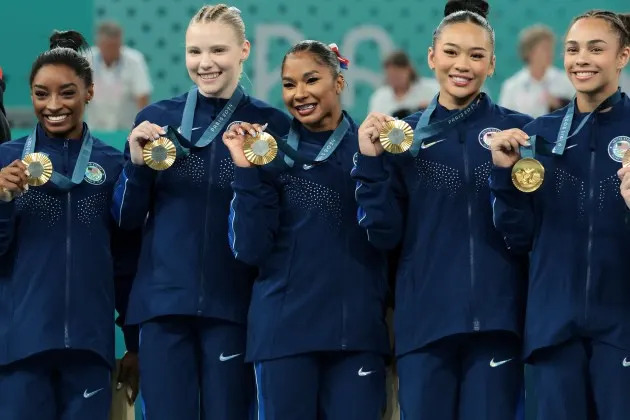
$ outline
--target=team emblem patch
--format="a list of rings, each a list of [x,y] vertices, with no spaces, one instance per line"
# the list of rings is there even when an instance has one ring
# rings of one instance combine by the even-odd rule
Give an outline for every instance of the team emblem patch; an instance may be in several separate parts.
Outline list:
[[[615,161],[622,163],[624,155],[630,148],[630,137],[626,136],[618,136],[611,140],[608,147],[608,152],[610,157]]]
[[[500,132],[502,130],[495,128],[491,127],[483,129],[480,133],[478,137],[480,145],[485,148],[489,150],[490,150],[491,142],[491,134]]]
[[[98,164],[93,162],[89,162],[87,166],[86,171],[84,176],[84,180],[90,184],[95,185],[100,185],[104,183],[106,179],[106,174],[104,169]]]

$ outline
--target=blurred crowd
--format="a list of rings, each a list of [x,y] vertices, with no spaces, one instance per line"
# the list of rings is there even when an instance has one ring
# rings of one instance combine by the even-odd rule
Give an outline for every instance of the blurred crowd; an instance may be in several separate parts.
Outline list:
[[[99,23],[96,32],[96,42],[87,55],[94,72],[95,96],[88,109],[88,123],[93,130],[102,131],[129,130],[138,111],[148,105],[153,88],[148,67],[142,52],[125,45],[123,28],[113,20]],[[549,113],[566,105],[575,93],[563,69],[554,67],[556,37],[549,27],[538,24],[522,29],[518,43],[518,53],[523,62],[523,68],[503,82],[497,102],[501,106],[536,117]],[[384,83],[371,94],[367,112],[376,111],[402,118],[426,107],[439,90],[438,82],[433,78],[421,76],[407,53],[400,49],[389,54],[382,63]],[[0,139],[10,139],[10,132],[2,97],[5,87],[0,66]],[[621,75],[620,89],[625,92],[630,92],[630,73],[627,71]]]

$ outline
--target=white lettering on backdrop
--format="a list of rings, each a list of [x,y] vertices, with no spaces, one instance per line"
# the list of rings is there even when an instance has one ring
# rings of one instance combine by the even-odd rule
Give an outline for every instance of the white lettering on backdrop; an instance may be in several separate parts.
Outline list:
[[[344,107],[353,108],[355,103],[357,84],[364,83],[375,89],[381,85],[383,81],[381,62],[386,55],[395,49],[395,45],[392,39],[382,27],[371,25],[365,25],[356,27],[347,32],[339,45],[342,54],[350,60],[350,68],[344,74],[348,84],[343,96]],[[261,24],[256,26],[255,31],[254,65],[256,69],[253,82],[254,88],[254,95],[262,100],[269,101],[269,93],[275,84],[280,82],[280,63],[269,63],[269,46],[279,38],[286,40],[288,44],[292,45],[304,39],[304,34],[292,26],[285,24]],[[375,42],[381,55],[373,59],[378,61],[377,65],[371,65],[378,70],[357,66],[356,61],[357,50],[360,44],[368,41]]]

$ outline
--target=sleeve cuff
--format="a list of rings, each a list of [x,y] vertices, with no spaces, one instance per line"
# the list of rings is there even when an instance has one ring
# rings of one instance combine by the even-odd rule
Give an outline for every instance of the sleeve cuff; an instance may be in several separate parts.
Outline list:
[[[493,190],[498,191],[517,191],[513,184],[512,179],[512,168],[505,168],[493,166],[491,170],[490,179],[490,186]]]
[[[145,165],[140,166],[134,164],[129,160],[126,164],[123,170],[124,176],[131,180],[136,181],[140,183],[149,183],[154,179],[156,171],[152,169]]]
[[[374,156],[368,156],[357,153],[357,160],[356,165],[362,172],[369,173],[385,173],[384,159],[384,155]]]
[[[234,171],[234,185],[246,188],[256,187],[261,184],[262,180],[261,179],[260,169],[258,167],[246,168],[235,166]]]

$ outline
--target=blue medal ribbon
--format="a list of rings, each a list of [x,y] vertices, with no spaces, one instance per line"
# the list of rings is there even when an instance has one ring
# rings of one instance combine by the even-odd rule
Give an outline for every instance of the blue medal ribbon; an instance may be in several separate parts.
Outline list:
[[[417,156],[424,140],[432,137],[448,129],[456,126],[465,120],[474,113],[485,98],[485,93],[480,93],[468,106],[455,114],[443,120],[430,124],[430,119],[437,107],[439,94],[434,97],[429,105],[421,115],[414,130],[414,140],[409,150],[413,157]]]
[[[198,88],[195,86],[189,90],[183,112],[180,129],[181,135],[189,141],[192,146],[199,148],[205,147],[212,143],[217,136],[225,127],[236,110],[238,105],[244,96],[244,92],[240,84],[234,92],[226,104],[212,123],[208,127],[197,141],[193,144],[191,138],[194,115],[197,103],[197,98]]]
[[[70,179],[54,170],[49,181],[63,191],[68,191],[78,185],[83,181],[92,151],[93,139],[86,124],[83,124],[82,145],[73,171],[72,178]],[[37,126],[28,137],[23,148],[22,159],[29,154],[34,153],[36,144],[37,134]]]
[[[281,140],[277,141],[279,149],[285,154],[284,161],[289,167],[293,167],[295,161],[303,164],[306,171],[315,164],[322,162],[329,158],[334,152],[339,145],[346,134],[350,127],[350,123],[344,114],[342,120],[333,132],[324,145],[314,160],[305,159],[298,151],[299,143],[299,136],[298,129],[299,121],[294,118],[292,122],[286,143]]]
[[[591,112],[584,117],[573,133],[569,135],[573,120],[576,106],[576,99],[574,98],[569,105],[561,124],[555,144],[551,152],[556,155],[562,155],[566,147],[567,140],[577,135],[589,120],[592,115],[604,109],[612,107],[618,103],[622,97],[619,88],[614,94],[609,97],[598,106]]]
[[[519,149],[520,155],[522,159],[529,158],[533,159],[535,158],[536,148],[536,143],[537,137],[536,135],[532,135],[528,140],[530,144],[530,146],[520,146]]]

